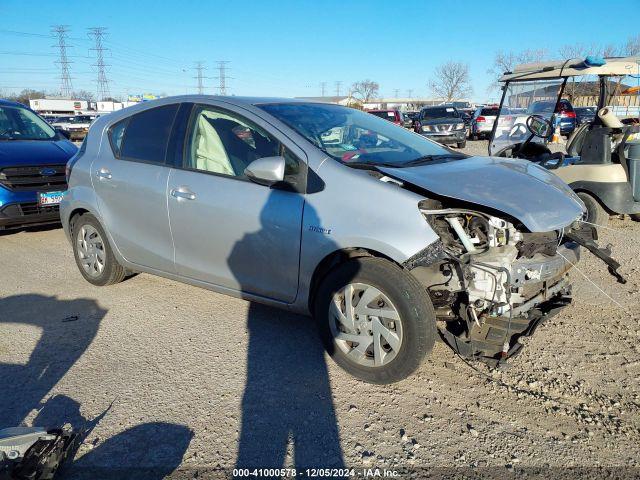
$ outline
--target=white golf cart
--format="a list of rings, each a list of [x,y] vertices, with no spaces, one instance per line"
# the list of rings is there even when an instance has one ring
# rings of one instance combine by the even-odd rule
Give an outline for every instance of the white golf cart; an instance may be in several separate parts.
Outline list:
[[[640,57],[612,58],[587,57],[582,59],[520,65],[501,77],[503,93],[497,118],[494,125],[489,146],[489,155],[528,159],[550,169],[573,188],[586,205],[588,212],[587,221],[597,224],[606,224],[609,214],[628,214],[635,220],[640,221],[640,142],[638,138],[638,106],[629,106],[635,99],[621,95],[625,88],[630,91],[629,83],[638,83],[640,76]],[[575,100],[597,103],[597,113],[593,121],[578,125],[571,101]],[[553,151],[549,142],[554,134],[567,135],[566,151]],[[623,98],[625,106],[611,105]],[[619,116],[631,117],[620,120]]]

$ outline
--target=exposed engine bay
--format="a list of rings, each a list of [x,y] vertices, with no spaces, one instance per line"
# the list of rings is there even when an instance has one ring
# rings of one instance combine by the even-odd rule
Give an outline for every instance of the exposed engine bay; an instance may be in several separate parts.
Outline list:
[[[426,200],[420,204],[421,212],[441,239],[407,261],[405,265],[426,287],[436,311],[440,332],[444,340],[463,357],[479,359],[494,365],[519,352],[527,336],[531,335],[541,322],[571,303],[571,286],[568,280],[568,271],[580,260],[580,245],[594,247],[597,256],[605,261],[618,280],[624,281],[616,270],[620,266],[609,257],[610,251],[598,248],[595,242],[597,234],[594,228],[578,221],[563,229],[549,232],[530,232],[515,220],[509,221],[487,213],[465,208],[445,208],[440,201]]]

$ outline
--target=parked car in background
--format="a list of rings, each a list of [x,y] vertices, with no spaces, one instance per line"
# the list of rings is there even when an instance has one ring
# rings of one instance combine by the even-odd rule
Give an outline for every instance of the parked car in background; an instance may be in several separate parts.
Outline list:
[[[595,119],[597,111],[597,107],[593,106],[594,107],[573,107],[576,115],[576,120],[577,126],[587,123],[592,123]]]
[[[69,133],[69,138],[73,141],[83,140],[89,129],[92,122],[95,118],[95,116],[89,115],[76,115],[72,116],[59,117],[50,124]]]
[[[561,99],[556,106],[556,101],[538,101],[531,103],[527,110],[527,115],[538,114],[550,119],[555,114],[556,120],[559,124],[561,135],[569,137],[572,134],[576,127],[576,113],[571,103],[565,99]]]
[[[402,112],[396,109],[377,109],[373,110],[365,110],[369,113],[384,119],[390,121],[395,124],[400,126],[404,126],[405,122],[404,117]]]
[[[476,109],[471,119],[470,136],[474,141],[481,138],[488,138],[491,134],[493,126],[498,114],[499,108],[497,105],[485,105]]]
[[[115,284],[134,272],[146,272],[315,317],[327,353],[349,373],[368,382],[391,383],[411,375],[431,351],[438,334],[461,355],[495,364],[521,350],[520,338],[531,334],[545,317],[570,303],[568,269],[578,261],[579,247],[569,238],[582,217],[584,206],[566,184],[549,171],[528,161],[465,156],[365,112],[339,105],[290,100],[192,95],[146,102],[96,120],[81,151],[70,164],[69,186],[61,206],[62,222],[81,275],[93,285]],[[420,121],[445,118],[446,122],[425,125],[464,125],[454,111],[443,108],[422,113]]]
[[[405,119],[405,127],[411,129],[413,129],[414,121],[418,118],[419,114],[419,112],[413,111],[403,112]]]
[[[418,133],[445,145],[456,144],[458,148],[464,148],[466,145],[466,130],[464,121],[456,108],[451,106],[435,106],[422,108],[418,118],[414,123],[414,130]]]
[[[59,222],[59,205],[63,192],[66,188],[65,167],[68,160],[76,153],[77,149],[61,132],[57,131],[33,111],[19,103],[0,100],[0,230],[31,225],[51,224]]]

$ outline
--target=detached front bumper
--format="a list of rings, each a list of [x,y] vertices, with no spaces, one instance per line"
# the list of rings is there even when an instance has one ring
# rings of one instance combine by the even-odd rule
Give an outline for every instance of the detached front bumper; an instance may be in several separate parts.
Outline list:
[[[461,129],[463,130],[448,132],[420,132],[420,134],[430,139],[442,144],[450,144],[461,143],[466,140],[466,129]]]

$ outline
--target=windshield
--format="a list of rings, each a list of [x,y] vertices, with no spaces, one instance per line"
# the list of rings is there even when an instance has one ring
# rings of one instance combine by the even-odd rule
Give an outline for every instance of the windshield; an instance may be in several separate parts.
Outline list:
[[[506,85],[503,96],[503,101],[495,123],[495,133],[489,146],[491,155],[498,155],[507,149],[523,142],[531,136],[526,126],[526,119],[533,114],[540,115],[551,121],[555,106],[563,83],[563,79],[546,80],[521,82],[511,82]],[[541,143],[545,140],[535,136],[531,141]]]
[[[451,158],[464,158],[464,155],[456,154],[436,143],[366,112],[338,105],[324,104],[290,103],[292,104],[267,104],[258,106],[289,126],[334,159],[353,166],[372,165],[400,167],[436,159]]]
[[[10,106],[0,106],[0,140],[52,140],[56,135],[55,131],[47,122],[31,111],[25,108]]]
[[[437,108],[430,108],[422,110],[422,119],[435,118],[459,118],[459,114],[457,110],[453,107],[441,107]]]

